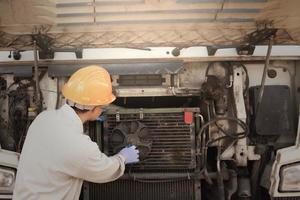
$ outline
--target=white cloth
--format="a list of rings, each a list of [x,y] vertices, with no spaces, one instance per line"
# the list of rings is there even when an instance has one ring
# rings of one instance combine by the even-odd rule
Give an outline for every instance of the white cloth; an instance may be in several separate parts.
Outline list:
[[[13,200],[75,200],[79,199],[81,189],[83,180],[99,183],[109,182],[118,179],[124,172],[124,158],[119,155],[108,157],[99,150],[97,144],[91,141],[90,137],[83,134],[83,125],[79,117],[69,105],[65,104],[59,110],[45,111],[38,115],[29,128],[19,162],[15,188],[13,195]]]

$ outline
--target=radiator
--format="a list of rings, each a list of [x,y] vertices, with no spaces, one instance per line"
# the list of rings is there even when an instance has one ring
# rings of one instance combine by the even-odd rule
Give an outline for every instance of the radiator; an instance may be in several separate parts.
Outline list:
[[[104,152],[110,155],[113,154],[111,146],[109,143],[112,131],[119,123],[131,121],[138,121],[144,124],[148,128],[152,142],[151,150],[146,159],[139,163],[134,165],[131,169],[138,170],[182,170],[193,169],[196,167],[195,144],[195,123],[194,121],[187,123],[184,116],[188,113],[193,115],[200,110],[197,108],[167,108],[165,109],[128,109],[111,111],[107,114],[107,118],[104,127],[103,139],[104,141]]]
[[[113,154],[113,149],[110,144],[110,140],[113,129],[121,123],[135,121],[143,124],[148,129],[152,142],[150,152],[144,160],[137,164],[126,166],[125,175],[118,180],[108,183],[103,184],[85,183],[84,195],[84,199],[93,200],[103,199],[109,200],[188,200],[201,199],[200,194],[200,182],[186,175],[196,170],[195,139],[195,129],[199,129],[199,123],[194,116],[199,112],[199,108],[164,108],[162,109],[127,109],[109,110],[106,115],[106,119],[101,130],[98,125],[97,131],[90,130],[98,133],[91,136],[101,147],[102,151],[109,155]],[[137,172],[141,178],[136,178]],[[159,176],[153,176],[151,175],[162,174]]]
[[[103,184],[99,184],[89,183],[87,188],[88,190],[87,195],[89,200],[101,200],[99,199],[108,200],[195,200],[195,192],[194,181],[184,180],[185,181],[166,182],[146,183],[128,180],[119,180],[109,183]]]

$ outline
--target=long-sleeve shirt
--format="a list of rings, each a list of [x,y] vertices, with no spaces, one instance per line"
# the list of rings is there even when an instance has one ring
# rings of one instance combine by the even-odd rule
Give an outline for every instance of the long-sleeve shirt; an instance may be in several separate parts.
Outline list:
[[[89,136],[83,134],[83,124],[79,117],[76,113],[69,105],[65,104],[59,110],[45,111],[38,115],[29,128],[21,154],[17,174],[15,187],[13,195],[13,200],[75,200],[79,199],[81,189],[83,180],[99,183],[109,182],[117,179],[123,175],[125,167],[123,157],[119,155],[108,157],[100,151],[97,144],[92,141]]]

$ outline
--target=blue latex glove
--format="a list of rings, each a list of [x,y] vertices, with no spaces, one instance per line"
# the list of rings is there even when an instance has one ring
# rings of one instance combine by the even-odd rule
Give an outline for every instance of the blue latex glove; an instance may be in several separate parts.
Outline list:
[[[128,146],[123,148],[119,153],[119,154],[125,158],[125,164],[135,163],[139,161],[139,150],[135,148],[137,147],[133,145],[132,146]]]

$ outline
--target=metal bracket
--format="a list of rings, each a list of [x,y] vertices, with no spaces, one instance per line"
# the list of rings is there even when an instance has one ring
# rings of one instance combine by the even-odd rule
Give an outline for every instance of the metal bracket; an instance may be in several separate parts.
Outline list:
[[[83,49],[81,48],[65,48],[61,49],[53,49],[54,52],[74,52],[76,56],[77,59],[81,59],[83,56]]]
[[[208,46],[207,47],[206,46],[207,50],[209,56],[214,56],[216,52],[219,48],[220,47],[212,46]]]
[[[120,122],[120,114],[118,110],[116,113],[116,122]]]
[[[209,56],[214,56],[216,52],[218,49],[235,48],[238,55],[253,55],[255,49],[255,45],[259,44],[267,40],[271,37],[276,35],[277,29],[264,27],[263,29],[259,29],[247,35],[245,39],[242,43],[241,45],[227,45],[221,46],[223,45],[213,46],[207,46],[207,51]]]
[[[83,56],[83,49],[81,48],[65,48],[61,49],[53,48],[54,39],[45,34],[38,33],[33,35],[32,36],[33,41],[36,41],[36,43],[39,48],[39,58],[42,59],[54,59],[54,53],[57,52],[74,52],[76,56],[77,59],[81,59]]]
[[[247,166],[247,161],[250,160],[256,160],[260,159],[260,155],[255,154],[254,150],[255,146],[248,146],[247,143],[247,138],[241,138],[243,139],[239,139],[236,143],[233,143],[222,153],[221,158],[223,160],[234,160],[237,165],[240,166]],[[233,82],[233,87],[234,99],[236,107],[237,117],[241,120],[245,122],[247,117],[246,112],[244,99],[243,92],[244,88],[243,87],[243,70],[241,67],[234,69]],[[238,126],[237,132],[238,132],[242,131],[240,126],[239,128]]]
[[[238,46],[236,49],[238,55],[253,55],[255,49],[255,45],[262,43],[272,37],[276,35],[277,29],[264,27],[263,29],[259,29],[255,31],[248,34],[244,42],[245,44]]]
[[[253,55],[255,49],[255,45],[240,45],[242,46],[238,46],[236,49],[237,54],[240,55]]]
[[[141,121],[144,117],[143,108],[141,108],[139,112],[139,118]]]
[[[37,33],[39,34],[36,34],[32,35],[32,40],[35,41],[36,41],[36,45],[39,47],[39,51],[38,51],[40,60],[41,59],[53,59],[54,57],[54,51],[52,47],[53,43],[54,43],[54,39],[45,34]]]
[[[248,35],[247,34],[246,42],[250,45],[255,45],[261,43],[270,39],[270,38],[275,36],[277,32],[277,29],[273,28],[269,28],[265,27],[263,29],[259,29],[253,32]]]

